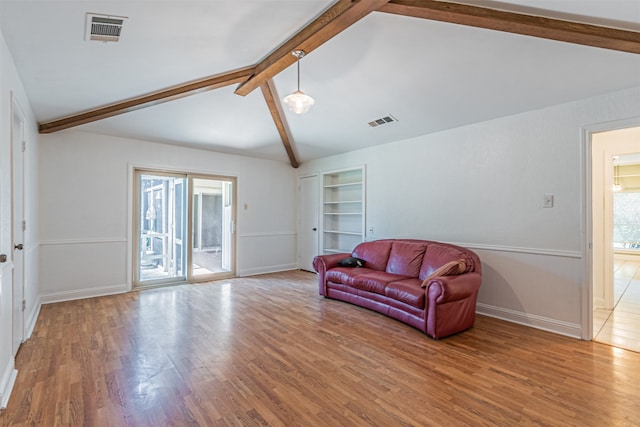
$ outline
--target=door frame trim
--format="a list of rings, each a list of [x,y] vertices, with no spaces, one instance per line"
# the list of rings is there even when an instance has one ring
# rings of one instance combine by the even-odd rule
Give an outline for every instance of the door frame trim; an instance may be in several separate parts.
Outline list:
[[[581,204],[582,208],[581,223],[582,280],[581,323],[581,339],[588,340],[593,340],[593,253],[592,249],[593,241],[593,223],[592,212],[593,206],[592,199],[593,195],[592,180],[593,171],[592,166],[592,134],[597,133],[611,131],[640,126],[640,116],[630,117],[630,118],[583,126],[580,130],[581,136],[580,140],[581,162],[582,171],[581,176]]]
[[[163,165],[128,162],[127,209],[127,235],[131,240],[127,246],[126,261],[126,276],[128,281],[127,285],[128,291],[185,283],[190,283],[188,270],[184,280],[175,281],[159,282],[148,285],[141,285],[135,286],[135,279],[136,257],[138,244],[137,239],[138,225],[135,210],[138,203],[137,194],[138,190],[136,184],[136,171],[144,171],[152,174],[178,175],[185,175],[187,179],[187,198],[191,200],[190,177],[210,179],[217,179],[233,180],[234,188],[232,199],[234,209],[233,216],[234,226],[232,256],[232,271],[226,276],[219,276],[215,279],[223,279],[237,276],[237,238],[238,234],[237,215],[238,179],[237,175],[220,173],[215,173],[208,171],[169,167]],[[189,223],[187,233],[187,248],[191,246],[190,226],[192,206],[188,206],[189,211],[187,215]],[[190,263],[190,249],[188,250],[187,263]],[[188,205],[193,201],[187,200]]]

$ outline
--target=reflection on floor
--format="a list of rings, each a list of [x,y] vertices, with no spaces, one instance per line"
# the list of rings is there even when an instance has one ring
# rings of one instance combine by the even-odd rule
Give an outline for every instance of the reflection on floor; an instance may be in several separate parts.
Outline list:
[[[640,261],[625,260],[616,258],[614,262],[614,310],[594,309],[594,340],[600,342],[635,351],[640,352]]]

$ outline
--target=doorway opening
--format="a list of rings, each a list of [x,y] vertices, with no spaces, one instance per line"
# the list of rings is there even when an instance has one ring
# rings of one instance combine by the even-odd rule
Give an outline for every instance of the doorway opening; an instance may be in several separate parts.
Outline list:
[[[640,144],[640,127],[625,128],[591,134],[591,229],[592,247],[591,268],[592,314],[592,338],[596,341],[640,352]]]
[[[235,232],[235,177],[206,176],[145,170],[135,170],[135,232],[134,287],[142,287],[220,279],[233,276],[235,272],[234,238]]]

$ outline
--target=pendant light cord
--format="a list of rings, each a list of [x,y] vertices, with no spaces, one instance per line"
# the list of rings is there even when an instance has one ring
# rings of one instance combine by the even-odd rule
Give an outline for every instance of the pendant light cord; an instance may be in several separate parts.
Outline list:
[[[300,91],[300,58],[297,58],[297,90]]]

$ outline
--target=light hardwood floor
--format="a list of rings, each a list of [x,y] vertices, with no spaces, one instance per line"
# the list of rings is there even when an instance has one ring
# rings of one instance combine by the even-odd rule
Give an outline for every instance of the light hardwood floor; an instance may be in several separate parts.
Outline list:
[[[616,258],[614,264],[614,296],[615,306],[614,310],[594,309],[594,336],[596,341],[635,351],[640,353],[640,262]]]
[[[16,361],[20,373],[7,410],[0,415],[0,425],[7,426],[366,426],[607,426],[640,425],[640,354],[593,342],[582,341],[481,316],[471,330],[436,342],[415,329],[377,313],[339,301],[327,300],[318,295],[315,275],[303,272],[290,272],[193,285],[183,285],[43,306],[32,339],[23,344]]]

